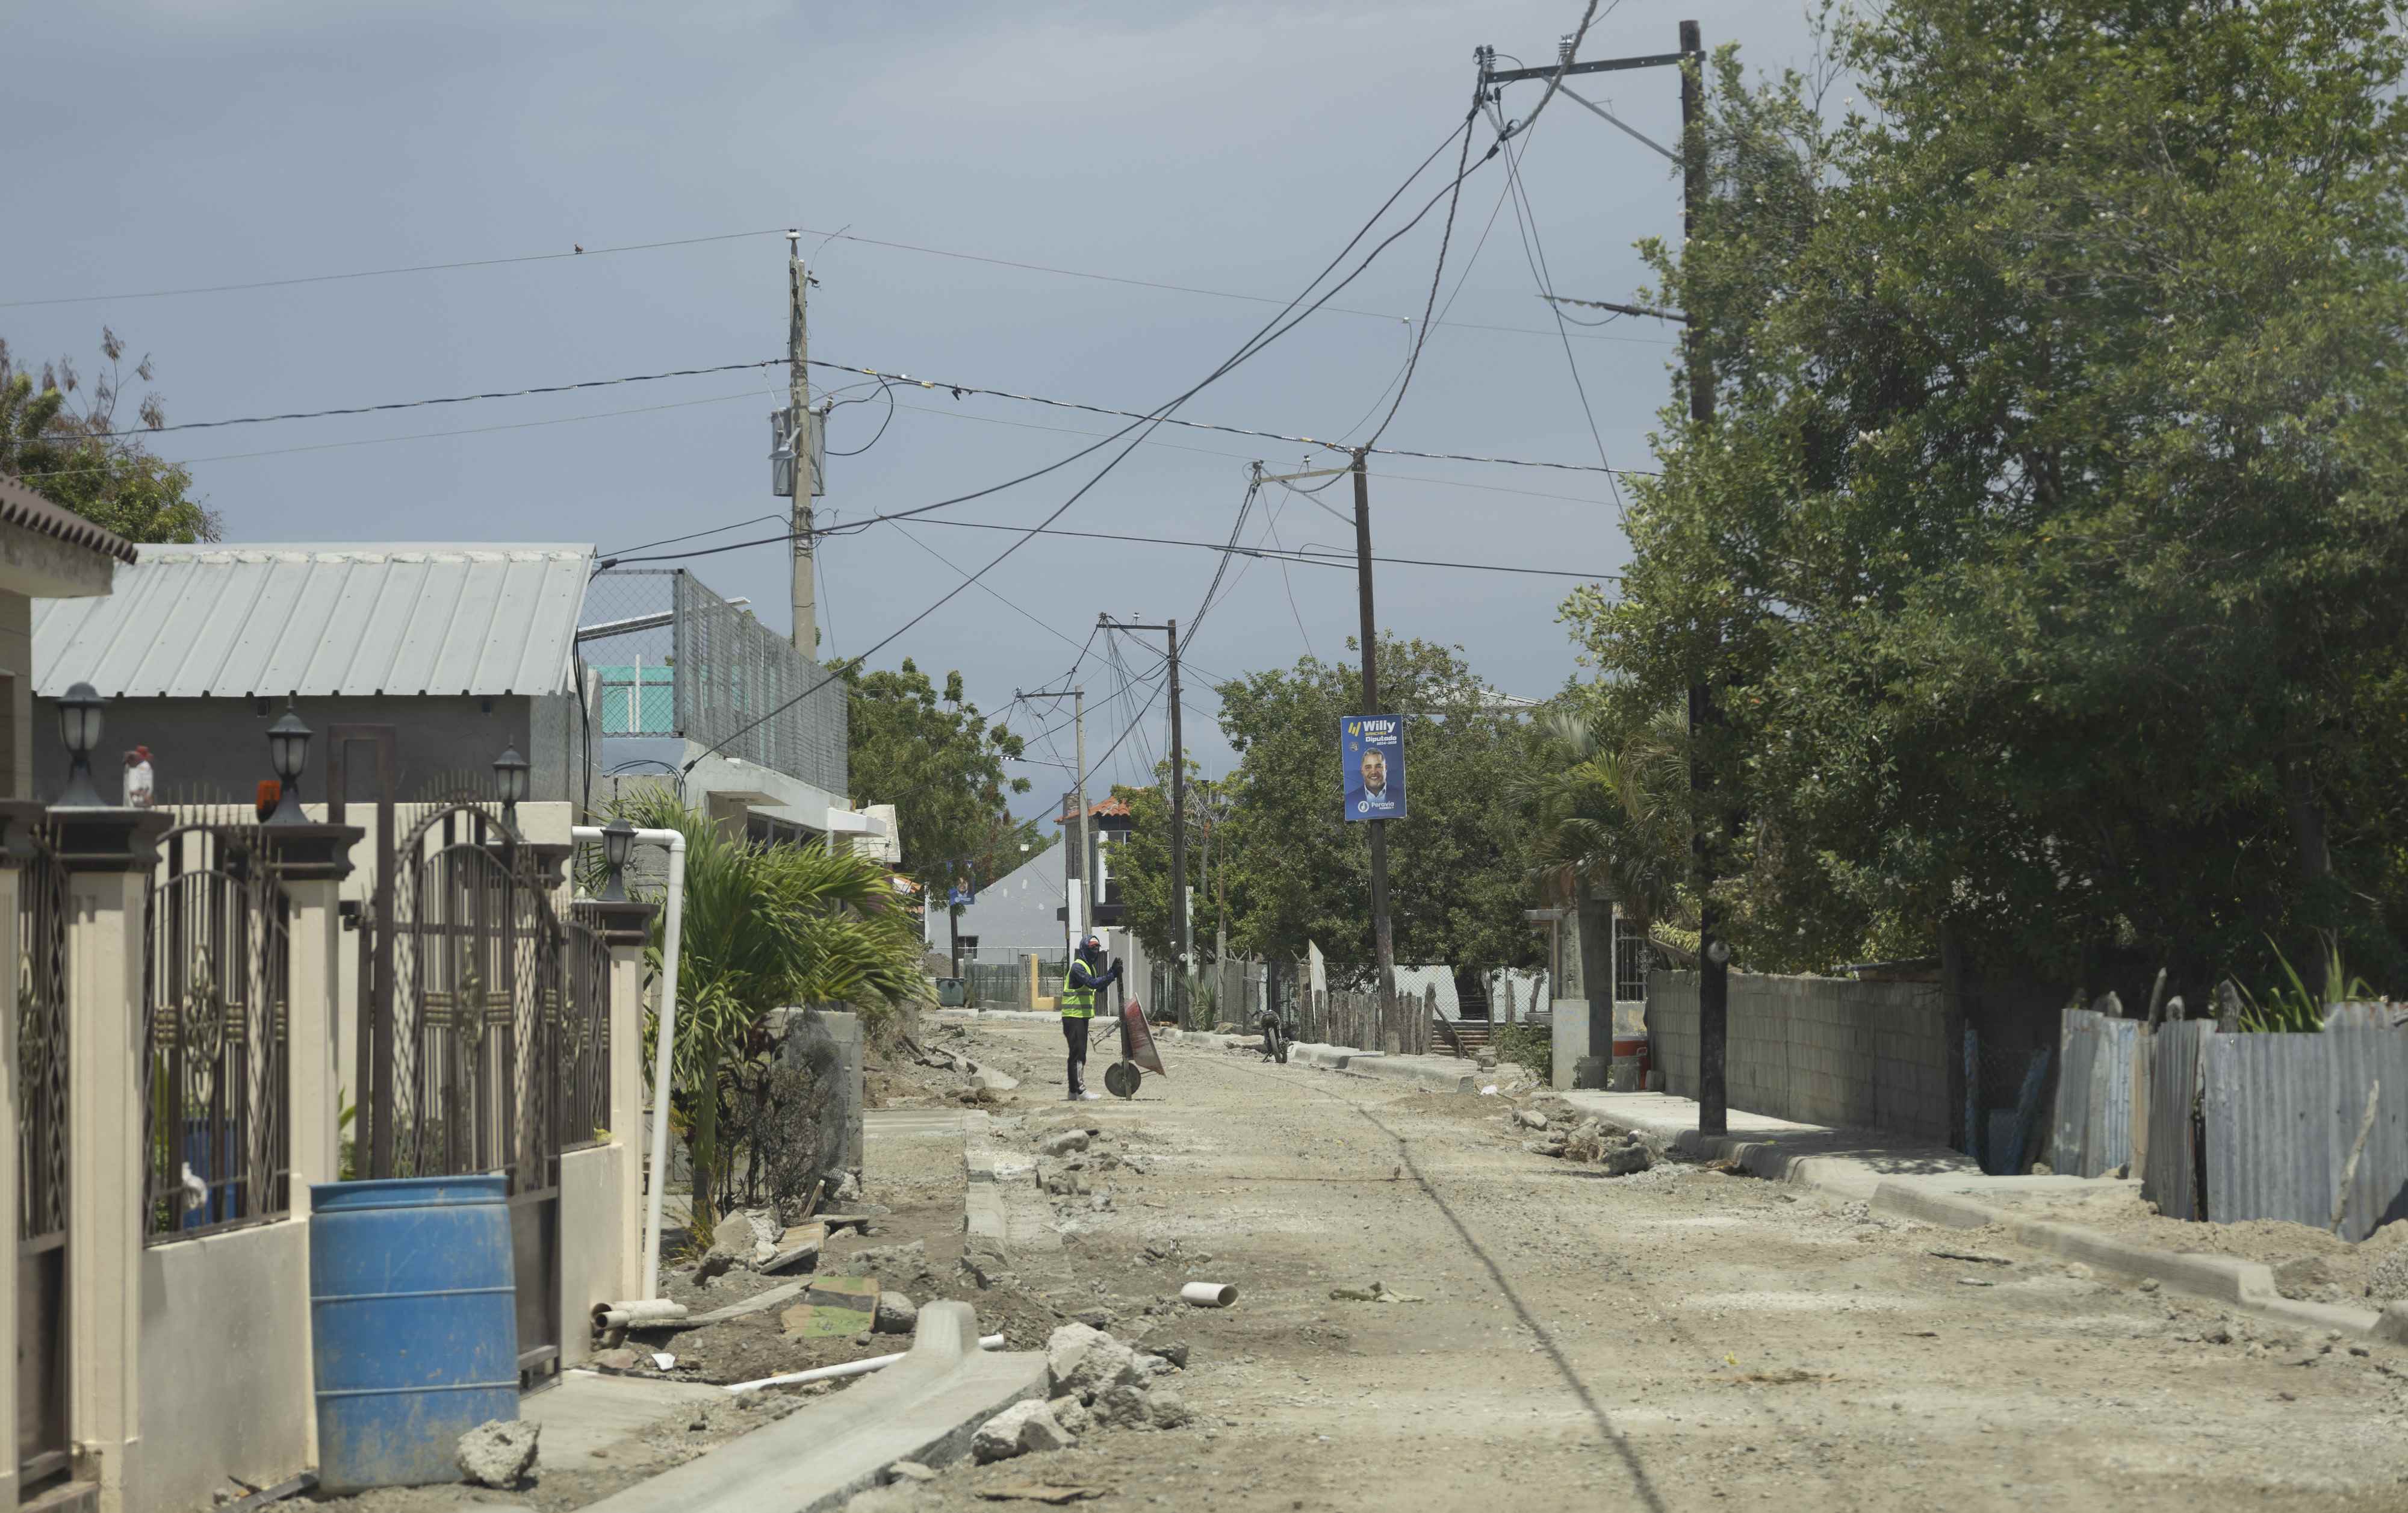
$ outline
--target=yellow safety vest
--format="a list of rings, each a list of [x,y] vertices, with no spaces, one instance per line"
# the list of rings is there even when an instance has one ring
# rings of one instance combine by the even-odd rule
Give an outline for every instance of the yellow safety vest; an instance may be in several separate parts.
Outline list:
[[[1096,991],[1092,984],[1092,971],[1089,985],[1082,987],[1072,987],[1072,973],[1080,970],[1082,964],[1074,958],[1069,969],[1066,970],[1063,990],[1059,1001],[1061,1016],[1074,1018],[1093,1018]]]

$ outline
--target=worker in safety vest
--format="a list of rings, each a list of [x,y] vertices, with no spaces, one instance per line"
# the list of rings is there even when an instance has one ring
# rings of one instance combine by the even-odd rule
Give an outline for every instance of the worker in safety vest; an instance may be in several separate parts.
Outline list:
[[[1100,1095],[1084,1090],[1082,1074],[1087,1053],[1088,1034],[1098,995],[1121,978],[1121,965],[1116,961],[1106,967],[1104,948],[1099,937],[1090,932],[1069,964],[1065,980],[1060,1010],[1068,1051],[1068,1088],[1070,1101],[1099,1100]]]

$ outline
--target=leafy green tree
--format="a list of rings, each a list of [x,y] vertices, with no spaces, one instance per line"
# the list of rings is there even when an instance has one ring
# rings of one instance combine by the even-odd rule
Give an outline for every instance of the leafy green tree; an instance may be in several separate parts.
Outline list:
[[[1703,679],[1718,691],[1699,748],[1720,785],[1700,820],[1724,849],[1736,948],[1753,965],[1828,966],[1870,938],[1928,945],[1949,929],[1985,958],[2080,979],[2115,951],[2141,952],[2194,982],[2224,970],[2262,981],[2268,932],[2301,946],[2328,929],[2380,973],[2401,970],[2403,627],[2395,586],[2408,578],[2408,122],[2399,88],[2407,56],[2395,0],[1899,0],[1831,25],[1832,61],[1864,99],[1831,118],[1821,80],[1789,74],[1749,88],[1731,50],[1716,56],[1710,118],[1692,137],[1713,189],[1685,248],[1648,244],[1662,299],[1685,310],[1718,405],[1711,422],[1689,419],[1685,379],[1663,417],[1661,478],[1642,482],[1629,521],[1636,556],[1619,598],[1577,593],[1566,610],[1592,659],[1656,703]]]
[[[118,406],[124,396],[122,339],[105,326],[100,349],[108,368],[86,379],[69,358],[43,366],[39,376],[13,365],[7,343],[0,340],[0,474],[19,478],[44,497],[133,542],[192,542],[220,539],[220,521],[192,496],[190,470],[150,454],[139,436],[118,433]],[[157,430],[166,423],[163,402],[155,392],[139,400],[136,411],[142,430]],[[146,382],[153,378],[152,361],[146,355],[134,367],[134,376]]]
[[[851,692],[849,717],[850,781],[855,797],[863,802],[892,802],[897,807],[905,871],[936,887],[955,881],[981,887],[1022,864],[1022,845],[1040,846],[1047,841],[1035,823],[1014,821],[1010,814],[1010,798],[1030,791],[1029,780],[1006,776],[1004,761],[1024,756],[1023,741],[1000,726],[991,726],[976,706],[965,700],[961,673],[948,671],[942,691],[907,657],[896,671],[867,671],[856,660],[839,667]]]
[[[1389,826],[1390,899],[1397,959],[1401,963],[1447,963],[1462,968],[1513,965],[1536,958],[1538,938],[1521,915],[1529,900],[1526,831],[1514,798],[1533,761],[1536,738],[1526,720],[1504,709],[1455,650],[1424,641],[1383,637],[1380,658],[1383,713],[1403,713],[1410,818]],[[1226,804],[1213,849],[1226,876],[1231,949],[1253,955],[1296,957],[1315,942],[1338,971],[1364,981],[1374,969],[1367,827],[1343,819],[1339,737],[1341,718],[1361,713],[1358,671],[1307,656],[1290,669],[1258,672],[1222,686],[1220,726],[1239,756],[1238,767],[1206,799]],[[1120,863],[1133,926],[1153,950],[1168,946],[1168,804],[1159,783],[1154,788],[1115,790],[1130,803],[1135,827]],[[1196,939],[1210,941],[1221,886],[1202,887],[1201,846],[1187,846],[1191,886],[1197,884]]]

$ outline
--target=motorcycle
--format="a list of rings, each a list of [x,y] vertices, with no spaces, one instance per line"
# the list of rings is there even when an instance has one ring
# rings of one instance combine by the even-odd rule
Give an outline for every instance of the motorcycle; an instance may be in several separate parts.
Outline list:
[[[1266,1009],[1260,1016],[1259,1028],[1262,1037],[1262,1049],[1267,1058],[1280,1064],[1286,1064],[1293,1039],[1292,1031],[1275,1010]]]

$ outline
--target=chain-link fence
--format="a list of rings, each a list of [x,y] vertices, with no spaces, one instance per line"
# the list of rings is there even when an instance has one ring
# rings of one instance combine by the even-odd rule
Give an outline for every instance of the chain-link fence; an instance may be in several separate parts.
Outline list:
[[[679,738],[801,779],[835,795],[848,793],[846,685],[763,624],[745,607],[724,599],[681,569],[614,569],[598,574],[588,590],[580,646],[598,686],[596,723],[604,738]]]

